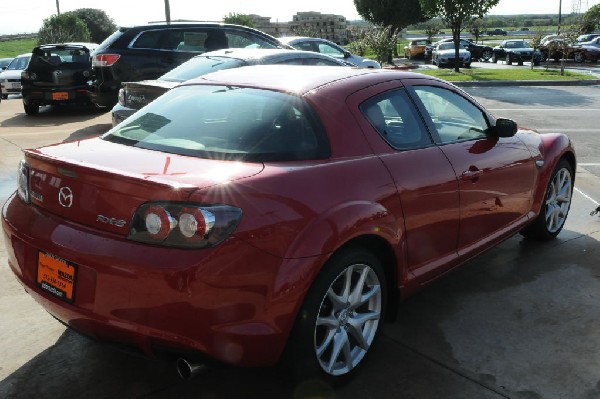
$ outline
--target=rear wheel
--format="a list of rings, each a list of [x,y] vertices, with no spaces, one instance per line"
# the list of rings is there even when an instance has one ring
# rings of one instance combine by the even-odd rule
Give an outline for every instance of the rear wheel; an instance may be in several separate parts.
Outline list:
[[[526,237],[541,240],[549,240],[555,238],[562,229],[566,220],[571,204],[574,181],[573,167],[567,161],[563,159],[558,164],[554,170],[546,191],[544,202],[540,213],[533,223],[520,232]]]
[[[323,268],[308,292],[300,311],[288,344],[289,361],[296,378],[306,379],[322,376],[330,378],[344,376],[356,369],[360,365],[372,346],[383,318],[384,308],[387,293],[385,275],[378,259],[368,251],[361,249],[346,249],[333,256]]]
[[[24,110],[27,115],[37,115],[39,111],[39,106],[35,104],[30,104],[24,103]]]
[[[2,99],[7,99],[8,98],[8,94],[2,94]]]
[[[578,52],[574,54],[574,60],[576,63],[580,63],[584,62],[585,58],[584,54],[582,52]]]
[[[481,60],[482,59],[487,62],[488,61],[492,58],[492,53],[494,53],[490,50],[484,50],[481,56]]]
[[[491,62],[496,63],[498,62],[498,59],[495,53],[492,56]]]

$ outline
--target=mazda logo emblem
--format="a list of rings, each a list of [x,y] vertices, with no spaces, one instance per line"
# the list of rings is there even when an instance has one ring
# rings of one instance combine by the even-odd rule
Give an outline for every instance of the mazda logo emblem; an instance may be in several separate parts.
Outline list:
[[[62,187],[59,191],[58,197],[60,205],[68,208],[72,206],[73,202],[73,194],[72,190],[68,187]]]

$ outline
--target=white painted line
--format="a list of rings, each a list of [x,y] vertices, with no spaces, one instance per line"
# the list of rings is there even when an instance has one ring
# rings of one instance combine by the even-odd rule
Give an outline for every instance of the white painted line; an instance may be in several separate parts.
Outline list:
[[[599,202],[595,200],[591,197],[579,189],[575,187],[574,190],[590,201],[594,203],[596,206],[600,206],[600,202]]]
[[[600,163],[577,163],[578,166],[600,166]]]

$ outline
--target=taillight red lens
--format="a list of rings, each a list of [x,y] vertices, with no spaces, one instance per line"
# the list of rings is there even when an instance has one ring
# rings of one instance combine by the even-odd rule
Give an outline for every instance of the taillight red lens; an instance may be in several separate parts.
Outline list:
[[[241,209],[226,205],[204,205],[189,203],[155,202],[141,205],[135,213],[129,233],[128,238],[132,240],[146,243],[177,247],[200,248],[214,246],[226,239],[233,232],[240,220],[242,215]]]
[[[163,207],[157,206],[152,206],[145,211],[143,218],[145,224],[146,230],[153,239],[158,240],[164,240],[177,223]]]
[[[120,58],[120,55],[116,54],[100,54],[92,57],[92,66],[98,67],[102,67],[111,66]]]

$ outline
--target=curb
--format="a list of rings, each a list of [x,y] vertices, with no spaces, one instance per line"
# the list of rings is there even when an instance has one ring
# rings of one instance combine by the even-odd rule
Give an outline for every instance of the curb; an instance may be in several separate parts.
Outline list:
[[[465,81],[449,82],[460,87],[483,87],[506,86],[591,86],[600,84],[600,80],[559,80],[555,81],[549,80],[524,80],[519,81]]]

